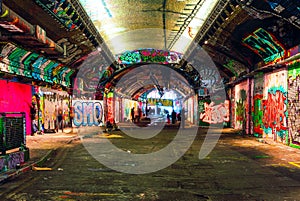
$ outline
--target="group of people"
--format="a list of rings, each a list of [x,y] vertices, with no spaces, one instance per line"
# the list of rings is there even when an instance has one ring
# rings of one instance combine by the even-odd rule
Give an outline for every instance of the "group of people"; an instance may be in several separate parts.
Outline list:
[[[174,110],[173,108],[171,115],[170,115],[168,111],[167,113],[167,123],[170,124],[171,122],[172,119],[172,124],[174,124],[178,121],[181,121],[181,114],[179,113],[177,114]],[[170,119],[171,117],[171,121]]]
[[[140,122],[140,120],[142,116],[142,112],[141,108],[138,107],[136,111],[134,107],[132,107],[131,110],[131,119],[133,123],[137,122],[136,123]]]

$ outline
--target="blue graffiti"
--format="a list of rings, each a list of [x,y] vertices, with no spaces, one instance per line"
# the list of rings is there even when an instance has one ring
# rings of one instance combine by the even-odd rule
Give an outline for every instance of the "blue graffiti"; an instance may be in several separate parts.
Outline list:
[[[74,117],[73,122],[75,126],[98,126],[102,120],[103,112],[102,105],[100,102],[96,101],[75,101],[73,102],[74,112]]]

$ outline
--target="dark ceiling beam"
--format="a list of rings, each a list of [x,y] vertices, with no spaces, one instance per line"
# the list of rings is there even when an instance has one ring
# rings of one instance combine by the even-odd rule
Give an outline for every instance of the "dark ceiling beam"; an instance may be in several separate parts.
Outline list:
[[[213,12],[209,15],[196,35],[193,42],[196,44],[201,43],[202,43],[203,40],[207,33],[213,25],[216,20],[221,14],[225,9],[228,4],[229,4],[230,0],[219,0],[219,1],[215,7]],[[194,49],[195,48],[191,46],[191,48],[188,48],[187,57]]]
[[[243,61],[236,57],[226,51],[224,51],[221,49],[215,46],[208,43],[204,44],[202,44],[202,46],[205,50],[206,48],[204,47],[208,47],[211,48],[216,52],[218,52],[224,55],[230,59],[234,60],[242,64],[246,67],[249,67],[249,64],[244,61]]]
[[[202,0],[200,0],[196,5],[192,4],[194,7],[191,11],[189,15],[187,16],[183,22],[183,23],[178,31],[175,36],[170,39],[171,40],[169,44],[167,49],[172,49],[172,48],[181,36],[188,26],[189,24],[195,16],[200,8],[201,8]]]

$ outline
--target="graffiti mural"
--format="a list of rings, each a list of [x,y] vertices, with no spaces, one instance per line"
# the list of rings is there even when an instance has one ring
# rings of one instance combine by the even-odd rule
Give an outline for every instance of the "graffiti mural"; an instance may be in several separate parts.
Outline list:
[[[61,64],[51,60],[45,58],[35,53],[28,51],[9,43],[5,43],[0,46],[1,57],[0,59],[1,61],[0,70],[8,73],[20,75],[25,77],[32,78],[36,80],[45,81],[45,82],[59,84],[67,87],[71,87],[71,75],[75,73],[75,71]]]
[[[249,80],[245,80],[247,81],[241,82],[242,83],[236,85],[234,91],[235,95],[234,100],[234,106],[235,110],[233,112],[235,113],[234,126],[235,129],[240,129],[244,130],[248,135],[248,121],[250,120],[248,112],[249,112],[249,97],[247,93],[249,90]]]
[[[266,63],[272,62],[277,60],[281,58],[285,54],[285,50],[278,40],[275,37],[265,30],[261,28],[260,28],[256,30],[255,30],[252,34],[245,38],[243,40],[244,45],[251,49],[253,51],[257,54],[261,56],[265,62]]]
[[[81,126],[98,126],[102,121],[103,123],[103,109],[102,105],[103,105],[102,101],[96,100],[73,100],[72,104],[74,109],[74,115],[73,122],[74,126],[78,127]]]
[[[263,135],[263,106],[262,104],[263,94],[264,80],[263,73],[255,75],[254,80],[254,90],[253,88],[254,94],[252,104],[252,114],[253,128],[253,132],[254,136],[259,137]]]
[[[285,143],[287,131],[287,113],[288,115],[287,106],[287,70],[282,70],[284,71],[279,71],[274,73],[266,74],[265,79],[264,96],[262,101],[264,114],[263,115],[264,134],[268,137],[273,139],[275,141],[279,141]]]
[[[44,8],[47,8],[50,13],[56,17],[64,26],[70,30],[72,30],[76,28],[77,27],[76,23],[78,22],[79,18],[79,16],[77,15],[75,10],[74,10],[69,2],[65,0],[46,0],[40,1],[42,0],[36,0],[36,2]]]
[[[9,169],[13,169],[18,165],[16,164],[20,164],[24,163],[24,152],[14,152],[16,153],[12,153],[8,155],[8,167]]]
[[[234,86],[231,90],[231,113],[230,111],[231,115],[231,127],[235,128],[236,124],[235,126],[235,108],[236,110],[235,101],[235,88]]]
[[[105,95],[105,101],[106,99],[105,104],[106,102],[105,106],[106,114],[107,114],[106,119],[107,120],[111,122],[115,121],[114,112],[114,93],[112,92],[110,92]]]
[[[255,94],[253,102],[254,102],[253,107],[253,126],[254,135],[257,137],[260,136],[262,136],[263,132],[263,108],[262,101],[263,95],[261,94]]]
[[[200,119],[204,122],[211,124],[223,123],[224,122],[229,122],[229,100],[227,100],[223,103],[215,105],[215,103],[213,102],[209,102],[211,103],[204,102],[204,110],[201,114],[200,112]]]
[[[295,62],[289,65],[288,76],[288,115],[289,135],[289,143],[293,144],[300,145],[300,117],[299,119],[300,111],[300,62]]]
[[[0,172],[9,170],[10,169],[15,169],[17,165],[17,164],[21,164],[25,162],[25,160],[24,155],[25,155],[23,151],[19,151],[19,152],[10,153],[10,154],[3,156],[1,156],[0,161]]]
[[[117,56],[116,60],[121,64],[126,64],[145,63],[159,63],[164,64],[175,63],[179,63],[179,62],[182,58],[182,54],[176,52],[170,51],[151,49],[141,49],[139,50],[129,51],[122,53],[124,54],[117,55]]]

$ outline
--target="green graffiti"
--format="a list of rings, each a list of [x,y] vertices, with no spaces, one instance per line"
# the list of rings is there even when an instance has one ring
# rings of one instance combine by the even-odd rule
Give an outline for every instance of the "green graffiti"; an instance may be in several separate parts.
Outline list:
[[[235,69],[234,66],[233,60],[230,60],[228,63],[223,65],[225,67],[231,71],[234,75],[234,76],[238,76],[238,74]]]
[[[263,111],[262,100],[263,96],[262,94],[258,94],[254,96],[254,105],[252,113],[253,124],[253,128],[254,134],[255,136],[262,135],[263,133]]]
[[[272,36],[272,35],[265,30],[261,28],[259,28],[250,35],[244,39],[243,40],[246,46],[247,46],[257,54],[261,56],[264,60],[266,62],[271,62],[275,60],[280,58],[284,55],[285,51],[284,49],[276,39],[276,38]]]

